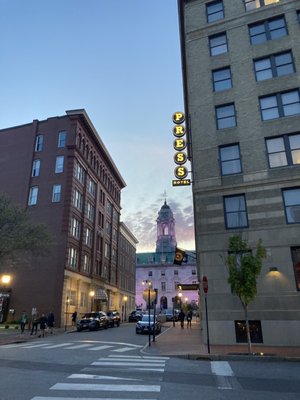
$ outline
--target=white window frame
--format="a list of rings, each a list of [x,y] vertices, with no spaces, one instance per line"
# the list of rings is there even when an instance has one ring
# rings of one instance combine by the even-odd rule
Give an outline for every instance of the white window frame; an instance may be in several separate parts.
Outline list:
[[[52,201],[53,203],[57,203],[61,201],[61,184],[54,184],[53,186],[52,197]]]
[[[36,205],[38,200],[38,186],[34,186],[30,188],[29,192],[28,205],[31,206]]]

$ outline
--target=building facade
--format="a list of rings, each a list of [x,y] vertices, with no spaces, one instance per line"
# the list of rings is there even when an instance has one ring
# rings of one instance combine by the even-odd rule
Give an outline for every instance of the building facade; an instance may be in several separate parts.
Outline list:
[[[34,222],[46,224],[55,239],[47,257],[33,258],[13,266],[1,265],[1,272],[11,274],[11,295],[9,307],[15,314],[10,319],[15,319],[24,309],[29,315],[35,309],[39,312],[54,312],[57,326],[71,322],[70,316],[75,309],[80,314],[90,310],[120,310],[125,294],[130,298],[134,296],[134,286],[133,255],[120,265],[119,240],[123,243],[130,237],[130,252],[134,253],[135,243],[127,227],[124,239],[125,227],[120,228],[121,191],[125,186],[125,182],[88,116],[85,110],[70,110],[63,116],[49,118],[42,121],[35,120],[30,124],[0,130],[0,172],[1,192],[5,194],[16,204],[27,210],[28,214]],[[121,282],[125,274],[131,283],[122,287]]]
[[[260,237],[268,252],[258,282],[258,294],[249,311],[252,328],[258,334],[252,339],[260,343],[279,345],[300,345],[300,131],[300,5],[298,0],[217,0],[213,1],[197,0],[178,0],[187,135],[192,168],[197,258],[200,277],[207,276],[209,285],[209,322],[211,343],[234,343],[244,341],[243,330],[244,313],[237,297],[233,295],[227,281],[228,273],[223,261],[228,253],[229,236],[240,235],[249,242],[249,250],[254,250]]]
[[[186,251],[184,262],[180,265],[174,263],[175,252],[177,244],[176,238],[175,219],[172,211],[169,205],[165,202],[158,213],[157,224],[157,230],[156,251],[148,253],[136,253],[136,307],[146,310],[148,305],[143,295],[146,288],[144,284],[146,281],[151,282],[151,289],[157,289],[157,308],[162,309],[173,308],[173,300],[181,291],[182,297],[181,301],[198,305],[198,290],[181,290],[177,287],[184,284],[188,289],[188,285],[197,285],[198,281],[196,268],[195,255],[193,251]]]

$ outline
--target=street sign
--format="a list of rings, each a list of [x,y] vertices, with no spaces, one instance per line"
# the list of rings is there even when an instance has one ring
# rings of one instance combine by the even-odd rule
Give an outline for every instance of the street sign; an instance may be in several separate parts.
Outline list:
[[[202,281],[202,286],[205,294],[207,294],[208,290],[208,281],[206,276],[203,276]]]

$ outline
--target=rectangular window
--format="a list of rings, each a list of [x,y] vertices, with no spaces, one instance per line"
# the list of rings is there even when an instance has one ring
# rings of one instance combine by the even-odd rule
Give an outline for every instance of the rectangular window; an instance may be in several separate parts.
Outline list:
[[[300,291],[300,247],[293,247],[291,248],[293,264],[295,277],[297,290]]]
[[[294,223],[300,223],[300,188],[295,188],[291,189],[286,189],[282,191],[283,195],[284,204],[287,223],[291,224]]]
[[[28,204],[29,206],[34,205],[38,204],[37,203],[38,195],[38,187],[36,186],[32,187],[31,186],[29,193]]]
[[[95,207],[89,202],[87,204],[87,218],[92,221],[94,220],[95,211]]]
[[[88,187],[88,192],[94,197],[96,193],[96,183],[89,177],[88,176],[87,189]]]
[[[213,85],[213,86],[214,91],[221,91],[226,90],[232,88],[232,84],[231,71],[230,67],[226,67],[218,70],[212,71]]]
[[[282,37],[288,34],[285,20],[283,16],[280,16],[275,18],[257,23],[249,25],[249,30],[250,40],[251,44],[260,44],[270,40],[274,40]]]
[[[53,185],[52,200],[52,202],[60,202],[61,198],[61,186],[60,184],[58,185]]]
[[[153,273],[152,275],[152,271],[148,271],[148,276],[151,277],[152,277]]]
[[[229,145],[220,147],[219,150],[220,159],[221,165],[221,174],[223,175],[227,175],[240,173],[242,172],[239,145],[237,144],[233,144],[235,145]]]
[[[260,102],[261,116],[263,121],[294,115],[300,114],[300,99],[299,90],[294,90],[287,92],[274,94],[270,96],[261,97],[259,100]]]
[[[272,4],[278,3],[281,0],[245,0],[245,5],[246,11],[250,11],[258,8]]]
[[[274,168],[283,166],[300,164],[300,134],[294,134],[290,135],[285,135],[281,137],[271,138],[266,139],[266,143],[269,163],[270,168]]]
[[[162,291],[166,291],[166,282],[161,282],[161,289]]]
[[[70,247],[68,253],[68,265],[73,268],[77,268],[78,264],[78,252],[76,248]]]
[[[161,271],[161,276],[165,276],[165,271]]]
[[[108,244],[109,243],[105,243],[104,248],[104,255],[106,258],[110,258],[110,248]]]
[[[174,275],[177,275],[178,277],[178,270],[174,270]]]
[[[249,322],[250,338],[252,343],[263,343],[263,338],[262,334],[261,321],[257,320],[249,320]],[[236,337],[236,342],[239,343],[247,343],[246,324],[245,320],[240,320],[238,321],[234,321],[235,325]]]
[[[73,196],[73,204],[78,210],[82,210],[83,199],[83,195],[76,189],[74,189]]]
[[[86,307],[87,305],[87,293],[85,292],[80,292],[80,307]]]
[[[64,148],[66,145],[66,131],[61,131],[60,133],[59,131],[58,140],[58,148]]]
[[[196,270],[192,270],[192,275],[196,275]]]
[[[34,177],[35,177],[39,176],[40,172],[40,164],[41,164],[40,160],[36,159],[38,160],[34,160],[33,163],[32,168],[32,172],[31,176]]]
[[[44,138],[44,136],[42,135],[38,135],[36,136],[35,145],[35,152],[39,152],[43,150]]]
[[[180,284],[180,282],[176,281],[174,283],[174,290],[177,291],[178,291],[178,287]]]
[[[74,175],[77,180],[82,184],[84,184],[85,172],[83,168],[79,162],[75,160],[75,164]]]
[[[87,227],[86,228],[85,241],[84,243],[90,247],[92,246],[93,234],[91,229]]]
[[[210,52],[211,56],[215,56],[220,54],[227,53],[228,51],[227,38],[226,33],[220,33],[222,34],[214,35],[209,37],[209,42]]]
[[[254,66],[256,78],[257,81],[260,81],[273,78],[282,76],[294,73],[295,71],[292,54],[292,51],[281,53],[260,59],[254,61]]]
[[[89,256],[85,254],[84,256],[83,263],[83,270],[84,272],[88,272],[90,271],[90,267],[91,261],[90,256]]]
[[[80,221],[79,221],[74,217],[72,218],[71,219],[71,223],[70,232],[72,236],[78,239],[80,238]]]
[[[57,156],[56,158],[55,169],[55,173],[62,173],[64,169],[64,156]]]
[[[226,104],[228,105],[215,106],[216,114],[217,130],[222,129],[234,127],[236,126],[236,116],[234,104]]]
[[[224,18],[224,10],[223,1],[221,0],[215,0],[217,1],[213,1],[206,4],[206,8],[207,22],[214,22],[216,21]]]
[[[245,195],[236,195],[232,196],[224,196],[224,203],[225,221],[226,229],[232,229],[237,228],[248,227],[248,219],[247,215]]]

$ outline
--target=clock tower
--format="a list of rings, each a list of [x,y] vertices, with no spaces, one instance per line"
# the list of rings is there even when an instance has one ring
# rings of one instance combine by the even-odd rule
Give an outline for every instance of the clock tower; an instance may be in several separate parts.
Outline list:
[[[172,210],[170,208],[167,204],[165,199],[164,205],[161,208],[158,214],[157,223],[157,230],[156,253],[174,253],[177,244],[175,234],[175,220],[173,216]]]

